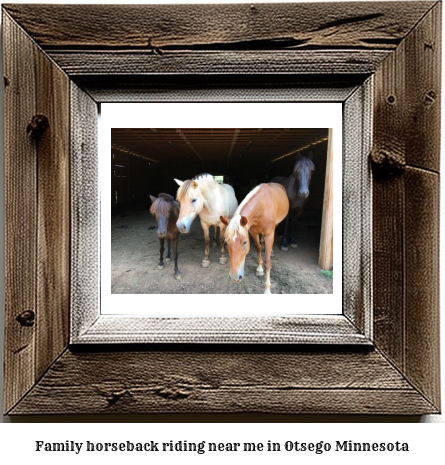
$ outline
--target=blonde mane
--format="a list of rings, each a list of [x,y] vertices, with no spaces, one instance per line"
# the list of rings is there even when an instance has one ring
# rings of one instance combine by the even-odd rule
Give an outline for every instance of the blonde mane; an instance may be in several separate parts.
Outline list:
[[[248,237],[248,229],[244,228],[240,223],[241,217],[241,210],[253,196],[264,184],[260,184],[250,191],[238,207],[228,225],[225,232],[225,240],[235,240],[238,234],[243,238]]]
[[[189,180],[184,181],[182,185],[178,188],[177,193],[176,199],[180,202],[184,199],[193,181],[198,181],[202,179],[214,180],[213,176],[211,174],[207,173],[202,173]]]
[[[181,186],[180,185],[177,191],[176,199],[181,203],[182,201],[185,197],[192,183],[192,180],[186,180],[186,182],[185,180]]]

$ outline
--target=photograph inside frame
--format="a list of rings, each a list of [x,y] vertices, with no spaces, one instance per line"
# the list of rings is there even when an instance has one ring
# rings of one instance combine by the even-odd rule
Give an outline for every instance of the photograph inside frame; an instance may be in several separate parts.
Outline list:
[[[283,315],[336,315],[342,313],[342,222],[343,110],[340,103],[205,103],[135,103],[102,105],[99,129],[99,153],[101,248],[101,314],[122,314],[154,316]],[[265,293],[280,301],[278,305],[271,305],[261,297]],[[168,311],[157,303],[161,295],[165,295]],[[285,128],[288,121],[294,122],[294,128]]]
[[[323,224],[323,215],[333,200],[326,171],[330,148],[328,128],[187,128],[111,128],[111,293],[116,294],[243,294],[264,293],[287,294],[331,294],[333,290],[333,266],[332,249],[320,248],[322,242],[332,241],[332,224]]]

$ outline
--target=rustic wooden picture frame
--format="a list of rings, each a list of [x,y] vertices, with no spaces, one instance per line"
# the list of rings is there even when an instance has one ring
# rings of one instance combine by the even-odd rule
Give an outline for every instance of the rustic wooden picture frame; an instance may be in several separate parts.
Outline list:
[[[5,371],[4,412],[11,415],[63,413],[326,413],[419,414],[440,412],[439,353],[439,134],[440,128],[441,2],[362,3],[217,5],[3,5],[2,19],[4,45],[6,249],[5,292]],[[143,101],[147,92],[186,96],[198,88],[217,93],[220,88],[233,88],[234,100],[242,99],[244,90],[257,87],[277,89],[359,86],[373,78],[372,147],[368,156],[373,170],[372,262],[373,270],[372,345],[265,346],[261,345],[148,345],[70,346],[70,300],[75,290],[71,284],[72,227],[88,219],[80,201],[77,209],[71,209],[70,196],[72,177],[70,158],[75,151],[88,170],[95,170],[95,160],[88,156],[95,142],[95,127],[78,125],[73,135],[73,109],[86,115],[96,112],[98,103],[120,99]],[[94,194],[86,181],[83,192],[85,199]]]

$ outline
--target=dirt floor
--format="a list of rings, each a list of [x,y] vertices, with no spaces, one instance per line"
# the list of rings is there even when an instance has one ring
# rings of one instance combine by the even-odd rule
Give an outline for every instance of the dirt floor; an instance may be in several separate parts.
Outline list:
[[[166,249],[164,253],[165,268],[159,271],[158,264],[160,255],[156,221],[146,209],[132,209],[112,216],[111,252],[112,256],[112,293],[119,294],[251,294],[264,292],[264,277],[256,277],[257,257],[252,238],[250,252],[246,258],[244,279],[238,284],[229,278],[229,262],[223,266],[218,263],[220,255],[219,245],[210,249],[210,267],[201,268],[201,262],[204,257],[204,241],[202,229],[198,218],[193,222],[190,234],[181,234],[178,247],[178,267],[182,277],[180,281],[174,279],[174,261],[165,262]],[[321,273],[318,263],[318,250],[321,225],[302,219],[297,227],[297,248],[284,252],[279,249],[279,239],[275,238],[274,254],[272,258],[271,281],[271,293],[287,293],[310,294],[333,293],[333,279]]]

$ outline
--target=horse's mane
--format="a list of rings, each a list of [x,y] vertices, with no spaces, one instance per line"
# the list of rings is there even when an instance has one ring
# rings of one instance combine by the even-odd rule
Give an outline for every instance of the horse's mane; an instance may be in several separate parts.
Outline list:
[[[210,179],[214,180],[213,176],[211,174],[207,173],[202,173],[198,175],[197,175],[192,179],[195,180],[206,179]]]
[[[232,239],[236,239],[237,234],[243,237],[247,237],[248,233],[246,229],[240,224],[241,216],[240,211],[247,203],[252,197],[264,184],[260,184],[250,191],[238,207],[228,225],[225,232],[225,239],[228,240]]]
[[[299,171],[305,169],[314,170],[315,166],[311,159],[307,157],[302,157],[302,158],[298,160],[295,164],[294,168],[294,172]]]
[[[183,200],[186,195],[193,181],[197,181],[203,179],[209,179],[213,180],[213,176],[211,174],[207,173],[201,173],[203,174],[196,175],[193,179],[184,181],[182,185],[178,188],[176,198],[180,203]]]
[[[166,216],[168,215],[172,207],[172,205],[169,201],[169,197],[172,197],[167,194],[159,194],[158,198],[152,204],[150,210],[151,215],[156,215],[156,217],[159,217],[159,215]]]
[[[176,198],[179,202],[182,202],[190,187],[191,186],[192,180],[185,180],[182,185],[178,187]]]

